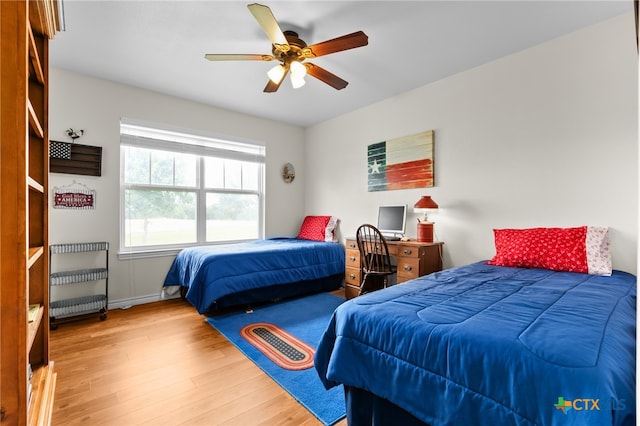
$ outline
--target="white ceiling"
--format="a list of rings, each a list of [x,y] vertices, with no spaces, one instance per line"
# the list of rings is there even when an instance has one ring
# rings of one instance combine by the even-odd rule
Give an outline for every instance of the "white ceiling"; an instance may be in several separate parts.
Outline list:
[[[266,72],[276,63],[258,61],[212,62],[204,59],[204,53],[236,53],[271,54],[270,42],[246,6],[252,1],[120,1],[64,0],[65,31],[59,33],[51,44],[50,61],[52,66],[180,97],[231,110],[305,127],[393,96],[604,20],[633,11],[633,1],[361,1],[265,1],[260,3],[270,7],[282,30],[295,29],[309,45],[361,30],[369,36],[369,45],[309,60],[348,81],[349,85],[340,92],[308,75],[305,87],[294,90],[288,81],[283,82],[278,92],[269,94],[262,91],[267,81]]]

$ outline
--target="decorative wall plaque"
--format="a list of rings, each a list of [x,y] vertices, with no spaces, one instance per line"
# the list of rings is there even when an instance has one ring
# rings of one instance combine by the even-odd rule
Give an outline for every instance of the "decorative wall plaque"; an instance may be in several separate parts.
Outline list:
[[[367,164],[368,192],[402,189],[434,187],[434,160],[433,156],[434,148],[434,131],[430,130],[417,134],[383,141],[368,146],[367,155]]]
[[[282,176],[284,181],[287,183],[290,183],[294,180],[295,176],[295,170],[294,166],[290,163],[286,163],[283,168]]]
[[[95,209],[95,203],[96,191],[88,188],[85,185],[75,182],[75,179],[72,184],[61,187],[55,187],[53,191],[53,207],[60,209]]]
[[[85,145],[50,140],[49,160],[49,170],[53,173],[62,173],[97,176],[101,176],[101,165],[102,147]]]

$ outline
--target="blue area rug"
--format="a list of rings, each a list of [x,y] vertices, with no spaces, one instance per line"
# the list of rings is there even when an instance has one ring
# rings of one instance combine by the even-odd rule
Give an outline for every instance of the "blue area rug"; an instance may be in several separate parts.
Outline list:
[[[255,308],[253,313],[237,312],[230,314],[207,318],[207,322],[222,334],[276,382],[326,425],[334,424],[346,415],[343,389],[341,385],[328,390],[322,385],[315,368],[295,371],[282,368],[277,365],[242,337],[239,332],[244,326],[255,323],[270,323],[276,325],[295,337],[316,348],[335,308],[346,300],[328,293],[321,293],[314,295]]]

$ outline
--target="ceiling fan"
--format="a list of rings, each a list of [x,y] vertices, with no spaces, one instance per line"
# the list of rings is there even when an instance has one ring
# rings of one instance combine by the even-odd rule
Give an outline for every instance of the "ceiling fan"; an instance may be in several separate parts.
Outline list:
[[[368,45],[368,37],[364,32],[359,31],[309,46],[293,31],[282,31],[269,7],[255,3],[247,6],[271,42],[272,46],[272,54],[206,54],[205,58],[212,61],[254,60],[265,61],[279,61],[280,63],[268,72],[269,80],[263,91],[267,93],[272,93],[278,90],[287,73],[291,73],[291,81],[294,88],[302,87],[305,83],[304,77],[307,73],[338,90],[342,89],[347,86],[348,82],[321,67],[308,62],[302,63],[306,60],[329,54]]]

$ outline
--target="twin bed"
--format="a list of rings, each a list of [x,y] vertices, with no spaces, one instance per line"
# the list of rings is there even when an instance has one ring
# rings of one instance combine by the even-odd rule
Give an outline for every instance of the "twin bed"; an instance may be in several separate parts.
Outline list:
[[[500,247],[502,235],[496,234],[497,254],[491,262],[479,262],[442,271],[347,301],[336,309],[316,352],[315,367],[326,388],[344,384],[349,425],[393,424],[414,425],[635,425],[635,373],[636,277],[628,273],[606,270],[607,259],[592,257],[608,249],[608,241],[596,238],[597,249],[549,244],[549,235],[542,236],[543,250],[534,249],[540,241],[522,240],[521,235],[509,236],[508,251]],[[515,259],[528,267],[501,266]],[[542,253],[546,259],[534,259],[524,251]],[[510,252],[514,241],[520,246],[515,256]],[[585,229],[577,240],[587,238]],[[572,272],[554,269],[581,269]],[[591,259],[585,263],[589,251]]]
[[[318,292],[335,290],[341,286],[344,273],[344,248],[340,243],[307,240],[295,238],[275,238],[233,244],[195,247],[182,250],[176,257],[165,279],[164,287],[180,286],[186,299],[202,314],[211,313],[219,309],[239,305],[247,305]]]
[[[266,302],[336,289],[342,285],[345,267],[345,251],[343,246],[337,242],[335,235],[338,219],[333,216],[305,216],[296,238],[275,238],[220,245],[197,246],[181,250],[174,260],[165,278],[164,287],[171,294],[171,288],[179,288],[181,293],[201,314],[212,313],[223,308]]]

